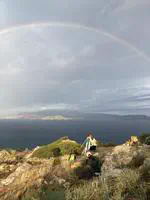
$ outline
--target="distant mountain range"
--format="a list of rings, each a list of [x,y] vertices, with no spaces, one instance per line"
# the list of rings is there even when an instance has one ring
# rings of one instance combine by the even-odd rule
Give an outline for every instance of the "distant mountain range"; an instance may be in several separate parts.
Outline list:
[[[145,120],[150,119],[150,117],[145,115],[134,115],[136,114],[128,115],[117,115],[113,114],[97,113],[87,113],[78,111],[64,110],[45,110],[43,111],[34,112],[30,112],[18,113],[20,114],[16,115],[16,118],[33,119],[50,120],[109,120],[122,119],[126,120],[137,119],[143,119]]]
[[[16,115],[8,116],[4,116],[0,117],[0,119],[21,119],[40,120],[113,120],[120,119],[127,120],[142,119],[146,120],[150,119],[150,117],[145,115],[117,115],[113,114],[97,113],[87,113],[78,111],[64,110],[43,110],[45,111],[31,112],[27,112],[19,113]]]

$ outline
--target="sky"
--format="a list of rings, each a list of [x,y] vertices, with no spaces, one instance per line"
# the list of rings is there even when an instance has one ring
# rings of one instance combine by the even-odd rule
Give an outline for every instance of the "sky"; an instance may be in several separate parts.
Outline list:
[[[99,112],[121,114],[146,114],[150,115],[150,13],[150,0],[57,0],[0,0],[0,114],[9,114],[30,111],[36,111],[50,109],[62,109],[79,110],[85,112]]]

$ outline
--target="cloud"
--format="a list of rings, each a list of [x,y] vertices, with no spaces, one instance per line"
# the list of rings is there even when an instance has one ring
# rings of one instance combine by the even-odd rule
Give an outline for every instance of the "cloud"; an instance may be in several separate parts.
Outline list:
[[[15,27],[25,24],[38,24],[40,21],[46,24],[56,22],[65,26],[48,26],[28,27],[4,34],[0,34],[0,83],[1,95],[0,100],[1,108],[1,112],[22,111],[49,109],[79,109],[83,111],[97,112],[126,113],[148,113],[149,109],[149,86],[150,84],[148,75],[150,74],[149,61],[150,52],[149,45],[149,37],[150,33],[149,24],[149,10],[150,6],[147,0],[139,1],[123,1],[117,0],[113,1],[83,0],[82,1],[64,0],[61,3],[57,0],[45,0],[41,1],[29,0],[14,0],[13,3],[8,1],[0,5],[0,14],[1,18],[0,25],[0,30],[10,27]],[[77,26],[73,24],[82,24],[81,28]],[[67,28],[66,22],[69,24]],[[100,30],[98,32],[93,30]],[[72,24],[71,28],[68,27]],[[88,29],[83,27],[89,27]]]
[[[142,2],[139,0],[131,0],[133,1],[129,0],[124,0],[126,1],[122,1],[122,5],[119,7],[118,11],[123,11],[131,9],[140,9],[142,5],[143,6],[146,7],[144,6],[150,5],[150,2],[148,0],[144,0],[144,2]]]
[[[0,76],[13,76],[19,74],[21,71],[22,73],[22,70],[24,66],[24,59],[20,57],[16,58],[16,60],[14,60],[8,63],[4,68],[0,69]]]
[[[81,56],[93,56],[95,52],[94,47],[91,45],[92,46],[88,45],[86,46],[81,50],[80,55]]]
[[[1,21],[0,19],[0,25],[5,25],[3,24],[7,23],[7,9],[6,5],[4,1],[1,1],[0,4],[0,17]]]

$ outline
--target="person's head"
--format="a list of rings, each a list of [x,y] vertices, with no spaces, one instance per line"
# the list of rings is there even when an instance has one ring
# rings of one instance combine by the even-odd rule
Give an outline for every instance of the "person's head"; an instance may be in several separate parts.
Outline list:
[[[88,137],[93,137],[91,132],[89,132],[87,136]]]

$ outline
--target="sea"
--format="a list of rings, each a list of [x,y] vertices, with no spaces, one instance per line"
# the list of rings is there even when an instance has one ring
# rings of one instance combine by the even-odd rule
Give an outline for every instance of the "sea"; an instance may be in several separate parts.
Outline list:
[[[31,149],[37,146],[42,145],[48,144],[62,137],[67,136],[71,139],[75,140],[80,143],[82,143],[86,137],[88,132],[92,132],[94,137],[98,140],[102,141],[104,143],[108,143],[121,144],[125,142],[129,139],[131,135],[135,135],[139,136],[142,133],[150,133],[150,119],[130,119],[98,120],[80,120],[60,121],[28,120],[21,119],[17,120],[0,120],[0,148],[5,148],[24,149],[26,148]]]

